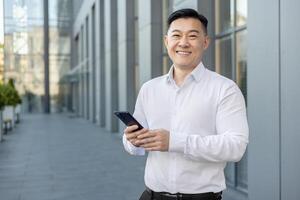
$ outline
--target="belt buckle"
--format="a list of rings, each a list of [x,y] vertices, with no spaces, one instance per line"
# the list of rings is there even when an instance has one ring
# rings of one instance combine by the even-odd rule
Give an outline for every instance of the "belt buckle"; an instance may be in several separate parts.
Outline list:
[[[183,194],[176,194],[177,198],[177,200],[182,200],[183,198]]]
[[[178,193],[176,194],[170,194],[166,193],[168,194],[163,194],[163,196],[164,196],[176,199],[177,200],[182,200],[183,198],[183,194]]]

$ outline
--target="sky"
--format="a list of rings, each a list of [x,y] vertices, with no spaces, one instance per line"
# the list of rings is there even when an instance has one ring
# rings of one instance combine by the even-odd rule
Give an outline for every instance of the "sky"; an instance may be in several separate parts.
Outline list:
[[[4,42],[4,37],[3,39],[4,35],[4,30],[3,17],[4,19],[3,12],[3,0],[0,0],[0,43],[3,44]]]

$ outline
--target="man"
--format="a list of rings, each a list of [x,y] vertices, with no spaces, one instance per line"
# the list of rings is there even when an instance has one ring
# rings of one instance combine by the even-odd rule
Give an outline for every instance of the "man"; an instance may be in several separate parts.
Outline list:
[[[176,199],[218,200],[222,198],[221,194],[225,187],[224,167],[228,161],[238,162],[245,152],[248,141],[248,127],[244,99],[237,85],[232,81],[205,68],[202,62],[202,57],[209,44],[209,39],[207,35],[207,19],[192,9],[182,9],[171,14],[168,19],[169,29],[164,39],[167,50],[173,64],[168,74],[151,80],[142,86],[137,99],[134,116],[145,128],[136,132],[137,126],[129,126],[124,131],[123,143],[126,150],[132,155],[143,155],[148,152],[145,174],[145,181],[146,189],[140,198],[141,200]]]

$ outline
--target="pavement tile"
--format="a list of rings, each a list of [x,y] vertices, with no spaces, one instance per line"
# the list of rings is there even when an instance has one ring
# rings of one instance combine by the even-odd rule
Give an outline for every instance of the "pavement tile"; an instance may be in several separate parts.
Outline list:
[[[109,133],[102,128],[84,119],[78,118],[70,118],[65,114],[53,114],[49,115],[37,114],[28,114],[23,116],[20,124],[12,131],[4,137],[4,142],[0,143],[0,200],[120,200],[136,200],[144,189],[143,175],[144,169],[145,157],[137,157],[128,155],[124,150],[122,145],[121,136],[116,133]]]

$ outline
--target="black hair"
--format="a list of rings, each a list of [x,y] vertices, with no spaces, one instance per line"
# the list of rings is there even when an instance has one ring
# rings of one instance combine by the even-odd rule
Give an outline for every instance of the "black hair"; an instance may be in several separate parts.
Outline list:
[[[207,34],[207,27],[208,21],[206,17],[198,13],[196,10],[188,8],[184,8],[186,9],[182,9],[174,11],[168,18],[167,23],[168,23],[168,27],[170,27],[171,23],[176,20],[180,18],[194,18],[199,20],[203,26],[204,28],[205,33]]]

